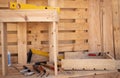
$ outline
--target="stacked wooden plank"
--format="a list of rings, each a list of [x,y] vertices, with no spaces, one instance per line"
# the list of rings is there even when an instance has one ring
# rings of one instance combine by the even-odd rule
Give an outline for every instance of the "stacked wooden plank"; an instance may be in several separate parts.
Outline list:
[[[58,40],[59,38],[59,52],[70,51],[81,51],[88,50],[88,0],[79,0],[71,1],[59,0],[58,3],[58,7],[62,8],[61,9],[60,16],[60,22],[58,23],[59,29]],[[27,29],[28,49],[33,48],[39,49],[44,51],[48,51],[48,23],[27,23]],[[18,37],[20,38],[18,34],[18,23],[8,23],[8,50],[13,54],[18,54]],[[37,0],[33,2],[33,0],[28,0],[27,3],[38,5],[47,5],[47,0]],[[8,4],[8,2],[4,2],[7,4]],[[72,5],[69,4],[73,3],[72,4]],[[73,6],[76,5],[78,6]],[[1,50],[0,52],[1,54]]]

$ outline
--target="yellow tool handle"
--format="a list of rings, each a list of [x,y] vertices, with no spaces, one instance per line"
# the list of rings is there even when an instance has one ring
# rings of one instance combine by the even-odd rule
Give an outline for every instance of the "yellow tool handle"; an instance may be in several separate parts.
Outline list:
[[[49,53],[47,52],[42,51],[34,49],[31,49],[33,54],[36,54],[47,57],[49,56]],[[58,56],[58,59],[63,59],[63,56]]]
[[[51,10],[57,10],[58,14],[60,12],[60,8],[56,7],[44,6],[38,6],[30,4],[26,4],[13,2],[10,2],[10,9],[16,9],[14,10],[19,9],[32,9],[36,10],[34,9],[42,10],[46,9]]]

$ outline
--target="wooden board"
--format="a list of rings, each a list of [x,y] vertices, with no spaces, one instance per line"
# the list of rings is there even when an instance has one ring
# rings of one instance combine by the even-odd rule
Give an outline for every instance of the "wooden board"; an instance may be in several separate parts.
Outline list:
[[[61,9],[60,15],[60,19],[75,19],[79,18],[84,19],[88,18],[88,11],[85,9],[69,10],[70,9],[66,10],[68,9],[63,9],[62,11]]]
[[[47,6],[48,4],[48,0],[27,0],[27,3],[32,4],[39,6]]]
[[[83,40],[88,39],[88,33],[84,33],[84,30],[82,33],[82,31],[78,33],[73,33],[75,32],[71,33],[59,33],[59,35],[58,39],[61,40]],[[34,40],[35,39],[34,35],[35,35],[39,36],[37,38],[40,40],[44,41],[48,40],[48,33],[41,33],[37,34],[29,34],[28,36],[29,40]],[[71,36],[71,37],[68,36],[72,35]]]
[[[58,45],[58,51],[60,52],[73,51],[84,51],[89,49],[89,44],[60,44],[62,45]],[[40,47],[39,45],[39,48],[36,49],[42,49],[40,50],[49,52],[48,45],[41,45]],[[35,47],[32,45],[28,45],[28,49],[33,48]]]
[[[119,55],[120,57],[120,51],[119,53],[120,49],[120,45],[119,47],[120,43],[120,24],[119,20],[120,14],[120,8],[119,10],[120,5],[120,1],[118,0],[112,0],[113,14],[112,12],[113,16],[113,31],[114,35],[113,33],[114,37],[114,46],[116,59],[120,59]]]
[[[18,63],[22,64],[26,64],[27,62],[27,27],[26,23],[19,23],[18,26]],[[22,57],[22,58],[21,59],[21,57]]]
[[[54,22],[50,24],[49,29],[49,62],[53,63],[54,65],[54,74],[57,75],[58,75],[58,69],[57,64],[58,50],[58,27],[57,22]],[[48,0],[48,5],[51,6],[56,7],[57,5],[57,0]]]
[[[8,65],[7,52],[7,27],[6,23],[0,23],[1,29],[1,39],[2,53],[2,74],[3,76],[7,75]]]
[[[61,8],[88,8],[88,0],[59,0],[58,2],[58,6]]]
[[[0,21],[3,22],[47,22],[58,21],[57,11],[53,10],[0,10]]]
[[[73,22],[67,23],[60,23],[59,21],[58,26],[58,30],[88,30],[89,28],[89,24],[87,23],[71,23]],[[32,31],[35,31],[32,29],[37,28],[38,31],[45,30],[48,30],[49,23],[28,23],[28,31],[31,31],[31,33],[36,33]],[[40,32],[38,32],[38,33],[39,33]]]
[[[73,70],[71,69],[81,70],[85,69],[86,70],[105,70],[103,69],[110,70],[116,70],[117,68],[117,61],[109,59],[66,59],[62,60],[61,64],[62,62],[62,68],[66,70]]]
[[[112,7],[111,4],[112,6],[112,2],[111,2],[108,0],[104,0],[103,3],[103,8],[104,6],[103,13],[104,11],[103,20],[103,44],[104,52],[110,52],[111,55],[114,56],[114,50],[113,45],[114,47],[113,43],[114,45],[113,38],[113,25],[112,20],[113,22],[112,17],[112,9],[111,11]]]
[[[88,38],[89,42],[90,47],[89,45],[89,51],[94,52],[101,52],[102,50],[102,45],[103,47],[101,39],[102,38],[101,31],[101,24],[100,20],[101,22],[100,17],[100,0],[90,0],[89,3],[89,40]]]

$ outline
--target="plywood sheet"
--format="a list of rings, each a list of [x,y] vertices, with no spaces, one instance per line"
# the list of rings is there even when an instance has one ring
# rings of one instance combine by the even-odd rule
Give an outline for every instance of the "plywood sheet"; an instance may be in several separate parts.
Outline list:
[[[110,70],[116,70],[117,66],[116,68],[117,64],[117,62],[115,60],[107,59],[66,59],[62,60],[62,68],[66,70],[70,70],[74,69],[78,70],[76,69],[80,70],[84,70],[82,69],[89,70],[105,70],[103,69]]]

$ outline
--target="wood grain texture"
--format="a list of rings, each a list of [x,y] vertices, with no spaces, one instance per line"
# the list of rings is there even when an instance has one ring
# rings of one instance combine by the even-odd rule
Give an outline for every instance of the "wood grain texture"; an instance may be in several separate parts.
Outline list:
[[[54,21],[50,24],[49,29],[49,61],[52,63],[54,63],[54,70],[55,68],[54,73],[56,75],[58,75],[58,69],[57,64],[58,60],[57,62],[58,52],[58,26],[57,22]],[[57,7],[57,0],[48,0],[48,5],[50,6]]]
[[[113,22],[112,17],[112,2],[108,0],[104,0],[103,3],[103,8],[104,6],[103,10],[103,14],[104,12],[103,17],[103,42],[104,52],[110,52],[111,55],[114,56],[114,49],[113,45],[114,47],[113,42],[113,25],[112,20]]]
[[[0,21],[1,31],[1,40],[2,54],[2,74],[3,76],[7,75],[8,69],[8,65],[7,52],[7,27],[6,23],[1,23]]]
[[[112,12],[113,16],[113,31],[114,35],[113,33],[114,37],[114,46],[116,59],[120,59],[120,56],[119,58],[120,55],[120,51],[119,53],[120,49],[120,45],[119,47],[120,43],[120,24],[119,20],[120,14],[120,8],[119,10],[120,5],[120,1],[118,0],[112,0],[112,4],[113,14]]]
[[[54,62],[55,66],[55,75],[59,74],[56,72],[58,72],[57,69],[57,62],[58,48],[58,35],[57,37],[58,33],[58,28],[56,22],[55,22],[51,23],[51,25],[49,27],[49,53],[50,51],[49,56],[49,60],[50,62]]]
[[[58,6],[61,8],[88,8],[88,0],[59,0],[58,2]]]
[[[32,10],[34,11],[28,10],[0,10],[0,14],[1,12],[0,17],[0,21],[5,22],[47,22],[58,21],[57,11],[53,10],[55,11],[51,10]]]
[[[26,64],[27,62],[27,27],[26,23],[19,23],[18,26],[17,30],[18,28],[18,63],[22,64]]]
[[[100,22],[101,24],[100,19],[100,0],[89,0],[89,40],[88,38],[89,42],[90,47],[89,45],[89,51],[94,52],[100,52],[102,50],[101,37],[101,27]]]
[[[62,60],[61,64],[62,62],[62,68],[66,70],[73,70],[71,69],[81,70],[85,69],[86,70],[95,70],[93,69],[98,70],[105,70],[103,69],[110,70],[117,70],[118,66],[117,68],[117,61],[110,59],[66,59]]]

